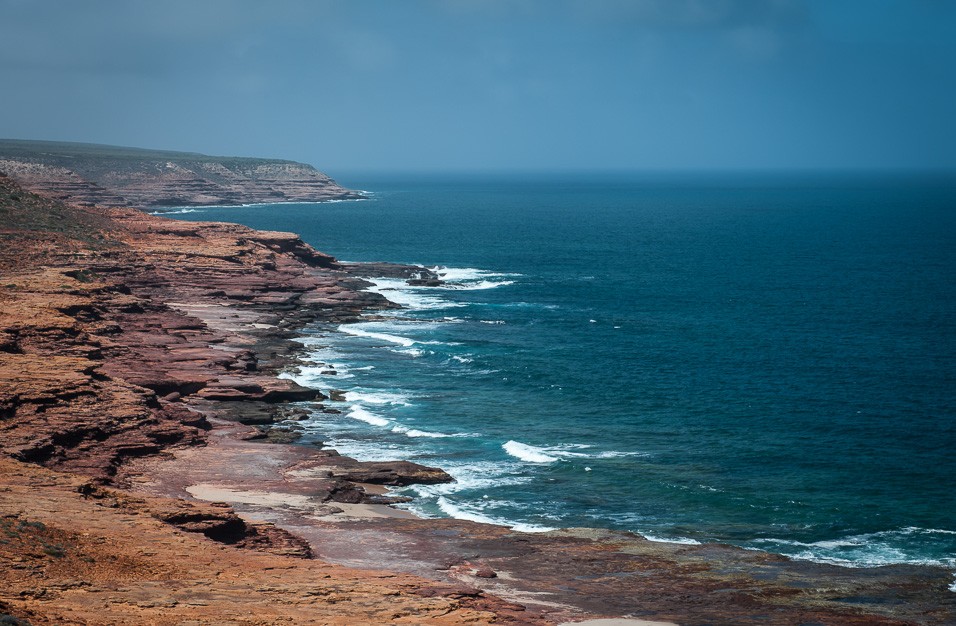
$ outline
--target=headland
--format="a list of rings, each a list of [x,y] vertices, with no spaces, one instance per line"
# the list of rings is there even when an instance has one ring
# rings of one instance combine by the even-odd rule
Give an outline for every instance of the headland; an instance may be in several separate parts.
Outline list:
[[[75,204],[141,208],[171,206],[224,205],[288,202],[313,202],[364,198],[361,193],[342,187],[328,176],[309,165],[286,160],[238,157],[216,157],[197,153],[154,150],[94,144],[0,139],[0,170],[15,178],[26,189]]]
[[[943,624],[956,620],[950,571],[913,565],[851,570],[726,546],[657,543],[626,533],[581,528],[529,534],[495,526],[451,519],[418,519],[389,508],[388,486],[450,480],[442,470],[406,462],[363,463],[322,447],[297,445],[280,423],[308,415],[304,409],[337,412],[337,391],[308,389],[276,375],[293,364],[302,347],[293,340],[305,324],[354,322],[367,312],[396,306],[366,289],[362,277],[384,274],[429,281],[418,267],[345,264],[308,246],[294,234],[256,231],[232,224],[178,222],[130,209],[90,205],[86,196],[53,199],[32,193],[7,176],[0,179],[0,432],[0,523],[3,527],[0,609],[9,623],[278,623],[465,623],[554,624],[604,618],[683,624]]]

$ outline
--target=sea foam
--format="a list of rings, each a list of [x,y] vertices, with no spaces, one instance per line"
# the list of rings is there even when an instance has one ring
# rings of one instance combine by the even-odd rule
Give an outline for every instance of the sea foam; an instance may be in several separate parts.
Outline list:
[[[699,541],[689,538],[680,537],[672,538],[666,538],[653,535],[646,533],[641,533],[642,536],[651,541],[662,543],[668,543],[686,545],[700,545]]]
[[[372,425],[383,427],[389,425],[389,420],[386,419],[367,410],[360,406],[356,405],[351,407],[348,413],[348,416],[354,419],[362,421]]]
[[[518,442],[513,440],[510,440],[501,446],[508,454],[523,461],[534,463],[551,463],[559,460],[559,458],[545,453],[545,449]]]
[[[368,404],[385,405],[392,405],[411,406],[408,395],[400,393],[392,392],[356,390],[346,392],[345,397],[346,401],[351,402],[363,402]]]
[[[519,274],[498,273],[472,268],[443,268],[437,267],[432,269],[445,283],[437,286],[409,285],[404,279],[388,278],[377,278],[369,279],[373,286],[368,288],[368,291],[381,294],[389,300],[413,310],[429,310],[462,307],[466,304],[441,297],[441,291],[468,290],[484,290],[514,284],[513,278]]]
[[[633,456],[648,456],[647,453],[637,452],[612,451],[592,452],[581,452],[591,447],[587,444],[561,444],[553,446],[534,446],[511,440],[501,446],[510,455],[529,463],[550,463],[564,459],[603,459]]]
[[[348,368],[340,364],[323,364],[321,365],[299,365],[294,372],[283,372],[278,375],[278,378],[291,380],[302,386],[312,388],[316,388],[320,386],[324,380],[331,378],[338,380],[350,378],[354,376],[348,372]],[[333,374],[328,374],[323,372],[336,372]]]
[[[370,338],[397,344],[406,347],[410,347],[418,343],[416,340],[386,333],[373,332],[365,330],[354,325],[343,325],[339,327],[340,331],[347,334],[360,337]]]
[[[553,528],[532,524],[515,522],[499,518],[486,515],[471,508],[467,508],[453,503],[443,496],[439,496],[437,500],[437,506],[447,515],[452,518],[476,522],[501,526],[506,526],[521,532],[547,532],[555,529]]]
[[[423,437],[428,438],[439,438],[454,437],[455,435],[448,434],[409,428],[401,425],[396,425],[392,427],[392,432],[400,433],[413,438]]]
[[[811,542],[772,538],[758,539],[754,543],[766,546],[773,551],[783,553],[795,559],[839,565],[847,567],[874,567],[901,563],[950,567],[956,566],[956,557],[944,558],[914,558],[913,553],[906,548],[911,543],[917,544],[936,537],[937,541],[951,542],[956,531],[930,528],[905,527],[899,529],[854,535],[834,539]]]

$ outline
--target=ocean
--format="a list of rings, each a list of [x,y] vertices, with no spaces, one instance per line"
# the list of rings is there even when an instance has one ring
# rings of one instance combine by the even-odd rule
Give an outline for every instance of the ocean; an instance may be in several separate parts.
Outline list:
[[[369,200],[347,202],[194,209],[173,218],[239,222],[259,229],[293,231],[318,249],[347,261],[391,261],[437,268],[448,284],[440,288],[410,287],[395,279],[376,279],[374,289],[406,308],[370,315],[364,323],[303,330],[308,357],[297,371],[284,374],[307,386],[346,391],[341,415],[317,412],[305,423],[306,437],[363,460],[406,459],[444,468],[457,482],[397,490],[416,499],[406,507],[421,515],[488,521],[531,531],[563,527],[602,527],[634,531],[654,540],[725,543],[855,567],[910,562],[956,566],[956,182],[944,175],[888,173],[609,174],[340,176],[339,183],[369,192]]]

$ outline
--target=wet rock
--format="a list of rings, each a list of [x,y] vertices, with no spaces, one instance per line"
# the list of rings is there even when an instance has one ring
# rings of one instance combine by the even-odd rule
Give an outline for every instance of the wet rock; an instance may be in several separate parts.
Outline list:
[[[406,283],[411,286],[439,287],[445,284],[442,280],[435,278],[430,278],[426,279],[408,279]]]
[[[302,433],[291,430],[275,428],[271,428],[266,433],[264,438],[266,442],[277,444],[291,444],[301,439]]]
[[[334,475],[338,478],[354,482],[395,486],[405,486],[415,484],[436,484],[454,482],[453,478],[446,472],[438,468],[434,468],[407,461],[360,462],[340,456],[339,466],[333,469]]]

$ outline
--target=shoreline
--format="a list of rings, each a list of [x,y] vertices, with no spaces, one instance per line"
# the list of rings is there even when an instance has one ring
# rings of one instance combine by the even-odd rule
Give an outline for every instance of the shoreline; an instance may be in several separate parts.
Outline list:
[[[469,289],[452,282],[447,285],[432,285],[410,284],[404,289],[392,285],[383,290],[379,284],[380,278],[368,274],[367,279],[377,285],[366,290],[385,295],[388,299],[396,298],[392,294],[400,296],[393,301],[405,303],[404,308],[388,312],[384,315],[373,313],[365,313],[362,318],[333,329],[302,335],[303,339],[308,338],[318,351],[331,350],[340,353],[338,358],[342,361],[347,371],[358,365],[373,362],[380,368],[377,361],[369,361],[367,355],[358,360],[347,360],[349,343],[335,337],[345,338],[347,336],[369,337],[382,340],[384,346],[406,345],[399,340],[406,339],[411,343],[442,343],[439,341],[428,341],[434,337],[429,336],[424,339],[413,332],[406,333],[402,331],[402,326],[383,327],[382,331],[373,323],[382,321],[399,320],[405,322],[418,321],[427,324],[442,324],[435,320],[451,318],[415,317],[416,313],[429,312],[434,306],[419,308],[414,304],[407,304],[420,297],[426,297],[432,300],[441,298],[432,294],[443,292],[442,286],[453,293],[457,289]],[[809,548],[814,547],[814,543],[803,544],[807,549],[800,554],[789,554],[769,548],[736,543],[732,540],[708,539],[692,539],[680,536],[670,536],[665,533],[647,532],[637,529],[611,525],[606,526],[599,523],[593,526],[597,529],[607,528],[614,531],[631,532],[651,541],[682,545],[693,545],[726,543],[747,550],[786,557],[793,560],[857,569],[865,569],[897,565],[939,567],[945,569],[952,569],[952,565],[942,559],[936,560],[902,557],[914,555],[900,555],[896,559],[877,562],[866,560],[856,561],[831,557],[812,552]],[[368,392],[372,395],[388,396],[398,388],[387,388],[379,389],[367,380],[362,383],[347,382],[360,385],[352,388],[347,384],[343,387],[331,377],[311,374],[306,376],[297,372],[283,376],[295,380],[300,384],[320,390],[324,390],[335,384],[348,395],[354,392],[357,398],[347,398],[349,407],[356,406],[374,411],[376,420],[381,419],[383,423],[371,422],[373,426],[381,426],[381,430],[374,428],[371,432],[361,431],[361,441],[366,443],[375,441],[376,436],[386,450],[393,445],[393,440],[388,438],[390,432],[400,432],[409,427],[405,417],[396,417],[380,410],[383,406],[397,401],[377,400],[362,401],[361,396]],[[412,510],[426,519],[442,519],[446,517],[461,520],[500,525],[526,532],[542,532],[559,528],[562,522],[548,523],[549,528],[531,528],[538,524],[526,517],[512,517],[506,520],[503,516],[472,515],[467,512],[456,511],[457,507],[450,506],[448,510],[442,504],[440,512],[432,512],[435,507],[434,502],[430,502],[427,510],[412,506],[401,506],[402,510]],[[302,367],[315,371],[324,367],[321,355],[317,353],[316,358],[307,358],[301,363]],[[453,474],[456,464],[447,465],[442,461],[440,453],[436,456],[434,448],[428,448],[429,458],[435,458],[434,464]],[[410,406],[409,401],[419,403],[415,398],[423,396],[423,388],[418,388],[397,404]],[[871,531],[876,535],[893,532],[921,531],[942,533],[948,531],[941,531],[912,528],[900,528],[899,531]],[[506,448],[506,454],[522,461],[533,463],[538,460],[532,456],[514,454]],[[469,268],[466,271],[499,277],[515,275]],[[358,447],[370,454],[370,458],[380,458],[373,445],[363,445]],[[507,443],[531,449],[531,454],[545,452],[545,450],[519,443],[512,440]],[[457,275],[464,269],[440,266],[432,269],[439,272],[447,270]],[[348,331],[347,327],[353,323],[359,325],[369,323],[365,330]],[[442,430],[440,425],[432,424],[418,427],[433,430],[437,429]],[[840,541],[841,538],[824,537],[819,543]],[[361,459],[367,458],[353,448],[350,453]],[[409,443],[407,447],[412,451],[412,456],[404,456],[401,458],[415,458],[415,451]],[[412,423],[423,418],[419,412],[416,417],[412,417]],[[386,376],[395,377],[395,373],[384,369]],[[552,462],[562,460],[554,457],[546,457],[547,461]],[[310,434],[322,438],[322,430]],[[956,591],[956,581],[950,585],[950,590]],[[767,541],[784,542],[787,540],[767,539]],[[495,445],[505,438],[499,437],[494,441]],[[457,433],[449,436],[464,436],[468,434]],[[455,306],[460,306],[460,300],[455,300]],[[321,337],[329,338],[324,342],[317,338]],[[428,390],[424,389],[424,394],[427,398]],[[402,394],[407,393],[403,390],[397,390]],[[448,357],[447,353],[442,353],[443,357]],[[472,432],[470,436],[479,436]],[[627,454],[613,452],[610,454]],[[455,310],[450,308],[449,314]],[[388,337],[381,333],[389,333]],[[359,427],[366,428],[363,423]],[[458,458],[459,470],[461,464]],[[293,370],[297,369],[293,363]]]
[[[47,511],[3,493],[23,493],[13,482],[0,489],[0,503],[22,522],[43,518],[51,529],[62,525],[63,545],[81,545],[80,520],[58,518],[54,504],[77,512],[105,489],[154,502],[175,502],[193,513],[166,515],[169,532],[189,535],[190,545],[239,552],[254,576],[261,549],[290,561],[306,580],[329,561],[365,571],[387,569],[407,583],[410,622],[463,623],[468,610],[486,611],[477,620],[535,624],[618,617],[677,623],[788,623],[893,624],[944,623],[956,610],[946,592],[947,573],[938,568],[896,565],[870,572],[790,560],[719,544],[688,545],[653,542],[628,533],[594,529],[570,529],[530,534],[469,521],[368,514],[383,510],[381,483],[441,479],[437,469],[402,463],[362,463],[313,446],[285,445],[271,424],[298,415],[296,402],[327,400],[322,393],[277,377],[304,349],[294,341],[296,329],[320,319],[334,325],[359,320],[364,310],[392,307],[343,264],[308,247],[292,234],[261,232],[230,224],[180,222],[123,210],[108,211],[115,245],[61,254],[40,248],[26,269],[4,270],[5,375],[15,377],[15,399],[4,397],[4,454],[15,458],[16,475],[35,476],[36,489],[58,490],[69,473],[87,477],[58,496]],[[18,595],[37,581],[10,569],[0,607],[40,623],[55,623],[76,596],[63,589],[44,596]],[[15,553],[13,563],[42,563],[45,580],[68,575],[38,556]],[[137,607],[193,616],[204,610],[178,599],[175,606]],[[443,598],[445,613],[428,613],[415,598]],[[381,607],[397,602],[382,589],[368,591]],[[237,544],[248,543],[252,550],[221,547],[226,527]],[[127,590],[104,586],[98,597],[129,598]],[[155,593],[144,581],[138,601]],[[320,559],[301,559],[306,547]],[[122,534],[119,517],[110,532]],[[226,508],[214,503],[234,499]]]
[[[287,204],[292,205],[320,205],[344,202],[356,202],[372,200],[374,196],[371,192],[360,190],[351,190],[364,196],[355,198],[334,198],[322,200],[304,201],[291,200],[285,201],[244,203],[236,204],[218,204],[208,205],[202,204],[178,206],[150,206],[139,209],[148,214],[161,217],[167,214],[181,214],[192,212],[197,209],[236,208],[247,208]]]

